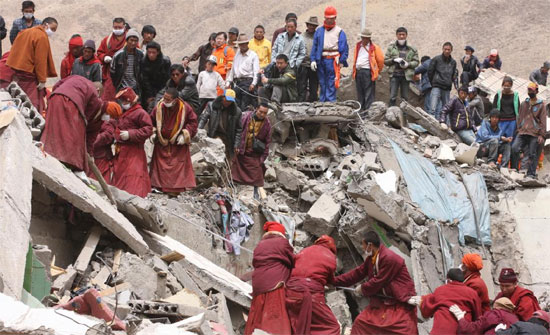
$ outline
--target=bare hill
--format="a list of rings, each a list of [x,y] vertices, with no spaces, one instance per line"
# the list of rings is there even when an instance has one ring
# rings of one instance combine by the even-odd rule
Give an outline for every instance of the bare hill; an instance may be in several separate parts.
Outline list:
[[[283,0],[272,1],[244,0],[223,1],[218,0],[186,1],[182,0],[87,0],[35,0],[37,7],[36,17],[55,16],[60,24],[58,32],[52,39],[57,67],[67,48],[67,41],[72,34],[79,33],[86,39],[94,39],[97,45],[110,30],[111,19],[116,16],[123,16],[139,31],[144,24],[153,24],[159,32],[157,39],[174,62],[193,52],[206,39],[210,32],[225,30],[234,25],[251,36],[254,25],[261,23],[267,28],[266,36],[270,38],[273,30],[281,26],[286,12],[293,11],[299,15],[299,27],[303,29],[305,20],[311,15],[322,17],[323,10],[327,4],[335,5],[339,12],[338,24],[346,30],[352,48],[360,28],[361,0],[318,1],[310,0],[297,1]],[[458,2],[439,0],[368,0],[367,27],[374,32],[373,40],[384,48],[393,39],[396,27],[403,25],[409,29],[409,42],[418,48],[420,55],[434,56],[440,52],[442,43],[448,40],[455,45],[454,58],[461,56],[466,43],[475,47],[478,57],[483,58],[491,48],[499,48],[503,62],[503,70],[526,78],[530,71],[539,66],[550,56],[547,50],[550,40],[544,14],[550,10],[550,0],[518,1],[489,0],[485,1],[465,0]],[[1,15],[6,19],[9,29],[14,18],[20,16],[20,0],[4,1]],[[5,51],[10,46],[7,37],[3,42]]]

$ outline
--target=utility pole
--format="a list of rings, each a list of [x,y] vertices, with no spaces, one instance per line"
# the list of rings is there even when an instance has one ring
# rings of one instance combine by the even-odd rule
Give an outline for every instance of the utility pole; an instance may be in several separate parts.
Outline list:
[[[362,0],[362,4],[361,19],[361,31],[365,28],[366,22],[366,4],[367,0]]]

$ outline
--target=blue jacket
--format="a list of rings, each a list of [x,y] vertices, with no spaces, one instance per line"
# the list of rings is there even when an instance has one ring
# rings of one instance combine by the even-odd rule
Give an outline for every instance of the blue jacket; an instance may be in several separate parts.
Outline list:
[[[421,74],[420,87],[421,92],[423,93],[428,90],[432,88],[429,78],[428,74],[428,70],[431,60],[430,58],[422,63],[417,67],[416,68],[414,72],[415,75],[420,74]]]
[[[324,25],[316,29],[314,36],[313,44],[310,56],[311,61],[314,61],[318,63],[321,62],[324,43],[324,38],[325,30]],[[348,66],[347,60],[349,52],[349,49],[345,32],[342,30],[339,36],[338,46],[338,50],[340,54],[339,61],[344,67]]]
[[[491,128],[490,121],[485,119],[484,119],[480,127],[477,132],[476,137],[476,142],[481,143],[483,143],[492,139],[498,139],[500,144],[502,138],[503,134],[502,130],[497,126],[497,130],[495,131]]]

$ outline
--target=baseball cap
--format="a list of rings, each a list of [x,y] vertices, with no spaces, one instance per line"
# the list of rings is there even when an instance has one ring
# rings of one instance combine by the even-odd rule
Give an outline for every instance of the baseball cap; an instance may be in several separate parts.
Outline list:
[[[229,101],[235,102],[235,99],[236,95],[235,91],[231,89],[227,89],[226,91],[225,89],[224,95],[226,100]]]

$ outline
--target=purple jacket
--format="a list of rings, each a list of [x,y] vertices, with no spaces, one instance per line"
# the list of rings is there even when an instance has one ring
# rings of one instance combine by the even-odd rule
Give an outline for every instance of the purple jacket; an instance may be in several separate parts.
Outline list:
[[[458,97],[454,97],[443,107],[440,118],[439,122],[446,122],[447,115],[449,115],[451,130],[456,131],[470,129],[475,129],[475,124],[473,118],[471,114],[466,107],[465,102],[461,101]]]
[[[469,321],[464,318],[459,321],[458,326],[457,335],[475,334],[495,334],[495,327],[501,323],[505,324],[509,328],[513,324],[519,321],[515,314],[504,310],[500,310],[491,310],[486,312],[476,321]]]
[[[263,125],[258,134],[256,138],[266,144],[264,153],[261,156],[262,163],[267,157],[269,153],[269,148],[271,140],[271,126],[269,118],[265,117]],[[244,115],[241,121],[242,125],[242,131],[241,142],[239,148],[239,154],[244,154],[246,150],[246,140],[248,133],[250,123],[255,113],[256,112],[252,111]]]

